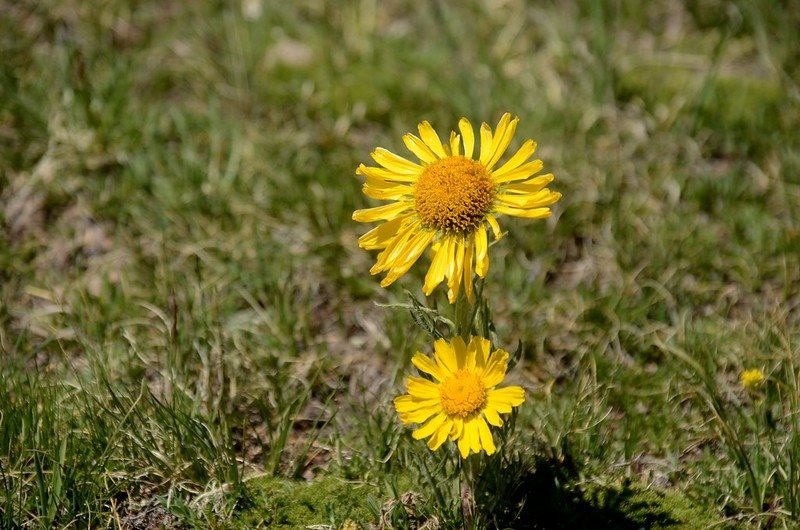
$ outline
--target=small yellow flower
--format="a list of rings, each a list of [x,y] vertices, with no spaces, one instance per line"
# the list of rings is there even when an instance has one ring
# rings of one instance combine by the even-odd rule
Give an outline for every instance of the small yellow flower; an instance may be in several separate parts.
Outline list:
[[[427,296],[446,278],[450,303],[456,303],[462,284],[468,300],[473,301],[473,272],[482,278],[487,274],[489,263],[488,257],[487,226],[493,231],[495,239],[500,239],[501,231],[495,215],[501,214],[537,219],[551,216],[550,205],[558,201],[562,195],[545,187],[555,178],[550,174],[532,177],[544,167],[541,160],[530,160],[537,143],[529,139],[503,165],[497,165],[515,135],[518,119],[506,113],[501,118],[494,132],[486,122],[479,127],[480,147],[475,159],[475,130],[465,117],[459,121],[459,134],[453,131],[445,144],[426,120],[418,125],[419,137],[409,133],[403,137],[405,145],[421,162],[417,163],[378,147],[371,155],[379,167],[359,166],[356,173],[365,177],[363,192],[369,197],[393,202],[372,208],[354,211],[353,219],[359,222],[386,221],[359,238],[359,245],[366,250],[381,250],[370,274],[387,273],[380,286],[387,287],[408,271],[426,249],[430,247],[432,261],[424,282],[423,290]]]
[[[350,519],[346,519],[342,524],[340,528],[340,530],[358,530],[358,527],[356,523]]]
[[[740,381],[743,387],[748,391],[752,391],[764,381],[765,377],[762,371],[758,369],[750,369],[742,372],[740,376]]]
[[[441,339],[434,342],[434,360],[422,353],[417,353],[411,361],[420,371],[431,375],[435,381],[419,377],[409,377],[407,381],[407,393],[394,399],[394,404],[402,422],[423,424],[411,434],[416,439],[429,438],[427,444],[430,449],[437,450],[448,438],[457,443],[462,458],[485,449],[487,454],[493,454],[496,450],[488,424],[500,427],[503,423],[500,414],[510,413],[512,408],[524,403],[524,388],[517,386],[494,388],[505,379],[509,354],[505,351],[498,349],[490,353],[490,341],[481,337],[472,337],[468,345],[458,336],[449,341]]]

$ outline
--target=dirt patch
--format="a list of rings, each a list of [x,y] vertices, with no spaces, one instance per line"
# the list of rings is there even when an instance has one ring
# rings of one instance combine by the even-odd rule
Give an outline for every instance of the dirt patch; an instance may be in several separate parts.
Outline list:
[[[127,530],[167,530],[179,528],[177,521],[166,509],[157,498],[152,498],[140,506],[131,506],[128,513],[120,520],[122,529]]]

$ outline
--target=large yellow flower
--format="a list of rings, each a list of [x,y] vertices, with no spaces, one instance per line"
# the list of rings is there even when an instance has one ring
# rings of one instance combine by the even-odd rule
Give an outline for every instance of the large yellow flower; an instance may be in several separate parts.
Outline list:
[[[484,449],[488,455],[496,451],[489,425],[500,426],[504,423],[498,414],[510,412],[524,402],[524,388],[517,386],[494,388],[505,379],[509,353],[499,349],[490,354],[490,341],[481,337],[472,337],[468,345],[458,336],[449,341],[441,338],[434,343],[434,360],[422,353],[417,353],[412,359],[413,364],[421,371],[433,377],[434,381],[419,377],[409,377],[407,381],[407,393],[396,398],[394,404],[402,422],[423,424],[411,434],[417,440],[429,437],[427,444],[430,449],[437,450],[448,438],[457,443],[461,456],[465,459],[471,452],[478,453]]]
[[[498,167],[498,163],[508,147],[516,130],[518,118],[505,113],[494,131],[484,122],[480,128],[480,147],[477,159],[472,159],[476,141],[473,127],[465,117],[459,121],[460,134],[451,132],[448,144],[444,144],[427,120],[419,124],[419,137],[409,133],[403,136],[404,144],[421,162],[415,163],[379,147],[370,154],[381,167],[359,166],[356,173],[366,178],[362,191],[370,198],[394,201],[388,204],[354,212],[353,219],[360,222],[386,221],[359,238],[359,245],[366,250],[380,249],[376,264],[369,270],[373,274],[388,272],[381,285],[386,287],[405,274],[429,245],[432,251],[432,263],[425,278],[423,290],[428,296],[446,277],[450,304],[455,302],[463,285],[468,300],[473,300],[473,271],[483,278],[488,272],[487,224],[493,231],[496,240],[502,235],[495,215],[502,214],[530,218],[544,218],[552,215],[549,206],[560,199],[561,194],[544,187],[555,178],[550,174],[533,177],[543,166],[540,159],[529,161],[537,146],[533,140],[526,140],[515,154]]]

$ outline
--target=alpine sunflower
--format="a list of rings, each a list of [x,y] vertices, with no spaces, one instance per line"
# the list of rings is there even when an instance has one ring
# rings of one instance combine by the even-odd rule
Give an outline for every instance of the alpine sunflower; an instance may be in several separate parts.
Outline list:
[[[497,166],[514,136],[519,119],[506,113],[500,119],[494,131],[484,122],[479,129],[480,147],[474,159],[476,139],[472,124],[464,117],[458,123],[460,134],[451,131],[448,143],[443,143],[429,122],[424,121],[418,125],[419,136],[409,133],[402,137],[406,146],[420,161],[416,163],[379,147],[370,154],[379,167],[370,167],[360,164],[355,173],[366,178],[362,191],[370,198],[394,201],[377,207],[354,211],[353,220],[360,222],[386,221],[359,238],[359,247],[369,250],[381,250],[370,274],[387,273],[380,286],[386,287],[405,274],[427,248],[431,248],[431,264],[424,281],[423,291],[428,296],[446,277],[449,303],[455,303],[462,285],[469,301],[473,302],[473,271],[483,279],[489,269],[487,227],[491,228],[496,240],[502,236],[496,216],[500,214],[537,219],[551,216],[550,206],[561,198],[561,194],[545,187],[554,179],[552,174],[533,176],[543,168],[542,160],[530,160],[537,143],[529,139],[504,164]]]
[[[428,438],[427,446],[432,450],[438,449],[448,438],[457,443],[462,458],[466,458],[471,452],[478,453],[483,450],[492,455],[496,449],[488,424],[502,426],[501,413],[507,413],[524,402],[524,388],[517,386],[494,388],[505,379],[509,354],[499,348],[490,354],[490,341],[481,337],[472,337],[468,345],[459,336],[450,340],[440,339],[434,342],[434,360],[422,353],[415,354],[411,361],[420,371],[432,376],[433,381],[425,378],[410,376],[407,381],[407,393],[394,399],[394,404],[401,421],[406,424],[415,423],[422,425],[411,434],[416,439]]]

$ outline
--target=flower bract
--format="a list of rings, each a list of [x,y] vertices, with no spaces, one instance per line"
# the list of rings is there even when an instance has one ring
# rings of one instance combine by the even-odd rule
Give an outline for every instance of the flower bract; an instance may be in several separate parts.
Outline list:
[[[416,353],[411,362],[422,372],[429,375],[432,379],[410,376],[407,381],[407,393],[394,399],[394,404],[402,422],[408,424],[415,423],[421,425],[411,435],[416,439],[428,438],[427,445],[432,450],[438,449],[448,438],[457,444],[460,453],[463,458],[483,450],[488,454],[493,454],[496,449],[489,425],[502,426],[501,414],[509,413],[524,401],[524,388],[517,386],[497,387],[505,378],[509,355],[506,351],[498,349],[490,353],[490,344],[487,339],[473,336],[468,344],[458,336],[451,340],[439,339],[434,344],[434,359],[423,353]]]
[[[424,121],[418,125],[419,136],[409,133],[403,137],[404,144],[419,161],[412,161],[382,148],[372,151],[372,157],[379,167],[359,166],[356,173],[365,177],[363,192],[370,198],[392,201],[378,207],[354,211],[353,219],[360,222],[383,222],[359,238],[359,245],[366,250],[381,250],[371,274],[387,273],[380,285],[387,287],[408,271],[426,249],[431,248],[431,264],[424,281],[423,290],[427,296],[446,279],[449,302],[454,303],[463,289],[469,301],[473,300],[473,272],[483,279],[489,269],[487,227],[498,240],[502,233],[496,217],[501,214],[537,219],[551,216],[550,206],[561,198],[561,194],[545,187],[554,179],[552,174],[533,176],[543,168],[542,160],[531,160],[537,143],[529,139],[504,163],[499,163],[515,134],[518,118],[505,113],[494,130],[484,122],[477,135],[466,117],[458,122],[459,133],[451,132],[448,142],[443,142],[429,123]]]

